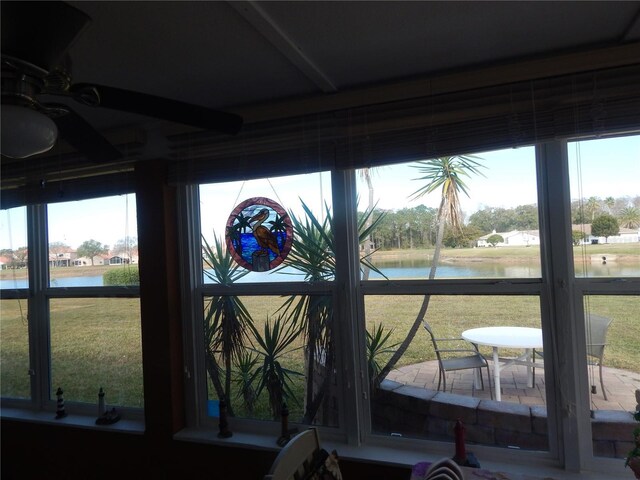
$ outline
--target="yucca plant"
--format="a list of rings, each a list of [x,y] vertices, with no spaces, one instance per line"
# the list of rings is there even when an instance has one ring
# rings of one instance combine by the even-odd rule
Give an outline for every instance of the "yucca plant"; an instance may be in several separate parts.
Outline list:
[[[306,374],[305,401],[305,410],[302,421],[308,424],[312,423],[329,389],[335,358],[333,328],[333,305],[331,296],[292,295],[284,303],[281,310],[298,323],[305,336]],[[321,222],[303,201],[301,201],[305,215],[304,220],[289,212],[293,226],[296,240],[293,244],[286,262],[279,270],[288,267],[297,272],[292,274],[303,275],[305,280],[309,282],[329,281],[335,279],[335,249],[333,233],[333,219],[331,210],[326,206],[324,218]],[[358,221],[359,241],[364,241],[381,220],[382,214],[372,221],[372,211],[367,211]],[[315,388],[316,384],[316,368],[320,355],[323,359],[325,373],[319,388]],[[380,274],[379,270],[369,262],[369,256],[361,257],[361,262]]]
[[[256,378],[254,374],[258,365],[259,359],[255,354],[246,351],[236,358],[235,367],[235,374],[234,381],[237,387],[237,397],[241,399],[248,412],[253,413],[254,408],[257,398],[257,393],[254,385]]]
[[[379,386],[380,381],[378,376],[382,368],[380,356],[383,355],[394,354],[395,348],[400,342],[388,345],[389,340],[393,332],[393,329],[386,331],[382,324],[374,325],[371,333],[368,329],[366,332],[366,342],[367,360],[369,379],[372,391]]]
[[[226,402],[229,415],[234,415],[231,400],[231,387],[233,358],[239,356],[244,352],[247,338],[247,328],[252,325],[252,318],[239,297],[232,295],[216,295],[211,297],[205,308],[205,346],[207,370],[218,398]],[[221,285],[230,285],[250,272],[238,266],[220,240],[214,235],[215,251],[203,236],[203,260],[208,268],[204,272],[208,278]],[[220,379],[220,371],[224,371],[224,380]],[[221,368],[219,361],[223,364],[225,368]]]
[[[262,335],[253,324],[249,324],[249,329],[252,333],[254,346],[252,350],[262,357],[262,361],[252,375],[250,384],[257,380],[256,397],[266,388],[269,396],[269,403],[273,419],[279,419],[283,402],[288,401],[298,402],[292,389],[292,376],[302,376],[302,373],[283,367],[281,361],[282,357],[298,348],[293,346],[301,331],[300,326],[294,321],[281,315],[272,320],[266,319]]]

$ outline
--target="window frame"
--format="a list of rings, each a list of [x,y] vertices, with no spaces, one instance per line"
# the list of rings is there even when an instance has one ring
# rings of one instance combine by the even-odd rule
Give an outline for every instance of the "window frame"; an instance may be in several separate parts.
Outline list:
[[[545,345],[573,345],[573,338],[584,338],[584,322],[576,321],[583,314],[581,303],[583,294],[597,292],[634,295],[639,292],[640,278],[626,278],[621,282],[616,278],[574,278],[571,242],[563,246],[566,239],[571,239],[569,178],[566,139],[535,143],[539,219],[541,238],[541,278],[410,280],[395,281],[391,284],[374,280],[362,281],[359,276],[357,230],[357,194],[355,169],[331,169],[337,268],[334,293],[340,343],[355,346],[342,359],[343,387],[340,432],[322,431],[322,436],[354,446],[419,449],[448,452],[451,443],[422,439],[394,438],[372,434],[365,359],[364,295],[454,294],[475,295],[526,295],[539,297],[541,321]],[[570,383],[560,381],[559,376],[567,371],[555,367],[558,353],[550,348],[550,367],[544,369],[547,391],[549,451],[545,452],[519,451],[517,455],[550,465],[561,466],[568,470],[612,468],[620,459],[594,458],[591,442],[590,404],[583,392],[587,391],[587,366],[583,344],[564,357],[575,381]],[[184,308],[187,385],[188,426],[214,427],[214,422],[206,418],[206,406],[197,398],[206,398],[206,377],[196,374],[203,363],[202,340],[202,299],[205,294],[229,292],[222,287],[203,284],[200,257],[200,241],[197,184],[180,186],[180,239],[187,239],[182,244],[182,257],[189,260],[182,264],[183,292],[187,294]],[[279,423],[231,419],[232,428],[240,432],[259,432],[278,435]],[[513,458],[514,450],[474,444],[477,454],[505,461]],[[298,287],[303,291],[318,292],[317,287],[304,283],[269,287],[265,292],[277,295]],[[571,398],[576,406],[568,416],[561,403],[562,398]],[[256,284],[241,284],[233,293],[250,294]],[[556,318],[569,311],[570,322],[560,322]],[[565,260],[558,260],[559,251]]]
[[[131,298],[140,300],[140,286],[105,286],[49,287],[48,218],[48,204],[27,204],[27,242],[29,250],[28,263],[28,288],[0,290],[0,299],[16,299],[28,301],[28,336],[29,354],[30,398],[2,397],[2,406],[12,408],[25,408],[37,412],[55,412],[57,408],[57,400],[53,395],[53,386],[51,380],[50,299],[95,298]],[[65,406],[75,414],[84,415],[95,415],[96,407],[94,403],[65,400]],[[145,408],[113,405],[130,419],[139,422],[143,417]]]

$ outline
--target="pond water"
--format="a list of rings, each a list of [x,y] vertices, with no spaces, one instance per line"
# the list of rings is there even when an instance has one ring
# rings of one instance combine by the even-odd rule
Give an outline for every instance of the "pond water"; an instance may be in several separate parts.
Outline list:
[[[481,262],[472,262],[466,263],[456,262],[456,264],[445,264],[438,266],[435,279],[452,278],[538,278],[542,275],[540,265],[533,263],[520,263],[512,264]],[[430,265],[428,260],[403,259],[378,263],[377,267],[390,279],[424,279],[428,277]],[[629,277],[640,276],[640,262],[622,265],[617,265],[614,261],[604,264],[593,262],[586,265],[587,277]],[[269,282],[304,281],[303,276],[293,269],[286,267],[278,273],[270,272],[251,272],[238,281],[242,283],[254,282],[259,283]],[[103,286],[102,276],[75,276],[52,279],[51,287]],[[0,281],[0,289],[27,288],[27,279],[6,279]],[[372,271],[369,276],[369,280],[384,280],[381,275]],[[577,276],[584,277],[581,273],[582,266],[576,266]],[[213,283],[210,279],[205,276],[205,283]]]
[[[87,276],[65,277],[51,280],[51,287],[83,287],[87,286],[91,287],[96,286],[103,286],[103,278],[100,274],[99,276]],[[28,288],[28,284],[26,279],[6,279],[4,280],[0,280],[0,288],[5,289],[24,288]],[[71,268],[82,268],[80,267],[68,267]]]

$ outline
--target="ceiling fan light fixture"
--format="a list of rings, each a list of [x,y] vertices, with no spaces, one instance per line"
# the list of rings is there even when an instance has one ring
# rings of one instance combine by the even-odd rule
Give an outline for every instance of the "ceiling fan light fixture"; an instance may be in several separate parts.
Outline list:
[[[56,124],[47,115],[26,106],[8,104],[2,105],[1,114],[1,154],[11,158],[25,158],[48,151],[55,145],[58,135],[58,130]]]

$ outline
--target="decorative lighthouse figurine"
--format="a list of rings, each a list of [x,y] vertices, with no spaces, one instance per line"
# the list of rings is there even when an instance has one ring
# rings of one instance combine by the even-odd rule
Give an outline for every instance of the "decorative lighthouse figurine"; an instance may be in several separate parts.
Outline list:
[[[277,444],[282,447],[291,439],[288,426],[288,421],[289,411],[286,403],[283,403],[281,411],[281,434],[277,441]]]
[[[219,403],[219,429],[218,438],[228,438],[232,436],[232,432],[229,430],[227,416],[227,408],[225,400],[221,399]]]
[[[102,387],[100,387],[98,395],[98,417],[102,416],[105,412],[106,411],[105,400],[105,395],[104,391]]]
[[[66,417],[67,413],[65,407],[63,396],[63,390],[59,387],[56,392],[57,400],[56,419],[60,419]]]

